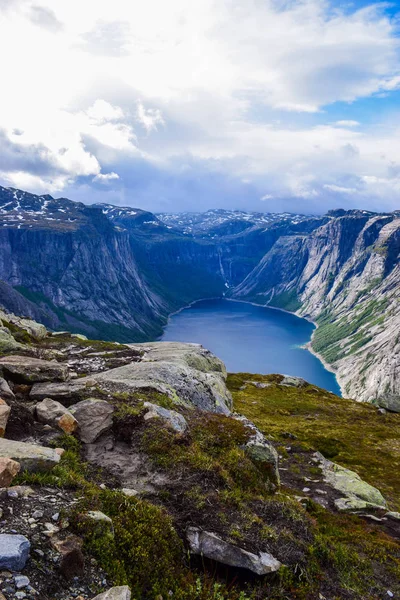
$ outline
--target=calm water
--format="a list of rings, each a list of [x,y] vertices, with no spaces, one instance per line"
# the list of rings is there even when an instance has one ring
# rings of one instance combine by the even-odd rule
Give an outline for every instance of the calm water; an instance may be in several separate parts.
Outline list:
[[[311,323],[294,315],[269,308],[260,307],[249,304],[224,300],[203,300],[172,316],[162,338],[163,341],[198,342],[210,350],[223,360],[229,372],[278,373],[302,377],[312,383],[340,395],[340,389],[334,375],[325,369],[322,363],[306,349],[301,348],[311,337],[314,327]]]

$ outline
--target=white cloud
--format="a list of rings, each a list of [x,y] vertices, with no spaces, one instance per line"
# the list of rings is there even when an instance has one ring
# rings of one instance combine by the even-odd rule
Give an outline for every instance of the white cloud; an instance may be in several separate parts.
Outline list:
[[[399,41],[396,20],[385,17],[384,6],[374,5],[346,13],[327,0],[270,0],[241,2],[206,0],[146,0],[112,0],[50,0],[0,0],[0,53],[10,58],[2,63],[2,78],[6,92],[0,95],[0,126],[14,145],[43,147],[54,171],[39,172],[19,170],[13,153],[13,170],[3,168],[2,177],[36,189],[63,190],[76,179],[85,178],[98,183],[125,185],[118,163],[140,160],[166,171],[180,165],[182,174],[189,163],[194,179],[196,161],[206,165],[210,175],[223,173],[254,189],[254,197],[265,202],[292,195],[304,199],[323,198],[325,193],[353,196],[369,201],[374,193],[381,199],[385,193],[393,206],[398,189],[398,176],[390,170],[392,163],[400,163],[399,132],[392,122],[369,127],[337,110],[331,119],[328,106],[336,102],[353,103],[360,98],[389,94],[400,87]]]

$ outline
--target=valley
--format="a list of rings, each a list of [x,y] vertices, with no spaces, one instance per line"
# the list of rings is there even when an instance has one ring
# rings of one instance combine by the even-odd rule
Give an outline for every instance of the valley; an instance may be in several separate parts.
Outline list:
[[[81,332],[91,337],[125,342],[157,339],[162,333],[170,314],[198,299],[223,297],[289,310],[318,324],[311,343],[312,348],[336,373],[345,396],[368,402],[375,402],[390,410],[400,411],[399,379],[400,327],[400,213],[378,214],[366,211],[331,211],[324,216],[242,214],[231,211],[209,211],[203,215],[154,215],[143,210],[105,205],[86,205],[68,200],[35,195],[11,188],[0,188],[0,302],[8,310],[38,319],[53,329]]]

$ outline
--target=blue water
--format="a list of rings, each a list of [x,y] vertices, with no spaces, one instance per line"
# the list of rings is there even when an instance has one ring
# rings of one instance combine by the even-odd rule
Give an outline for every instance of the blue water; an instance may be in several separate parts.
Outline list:
[[[302,377],[311,383],[340,395],[340,388],[333,373],[327,371],[317,357],[300,347],[310,340],[314,327],[311,323],[292,314],[270,308],[254,306],[250,304],[225,300],[204,300],[196,303],[171,317],[162,338],[163,341],[176,341],[200,343],[223,360],[229,372],[245,372],[265,374],[278,373]]]

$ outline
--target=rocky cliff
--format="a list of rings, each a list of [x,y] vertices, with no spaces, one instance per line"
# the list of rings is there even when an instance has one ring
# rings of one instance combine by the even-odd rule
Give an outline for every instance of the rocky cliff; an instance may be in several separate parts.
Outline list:
[[[337,374],[345,396],[364,401],[377,401],[390,410],[400,410],[399,311],[400,266],[399,259],[400,213],[381,215],[363,211],[334,211],[323,217],[307,217],[299,215],[249,215],[209,210],[205,215],[154,215],[143,210],[106,205],[88,206],[68,200],[35,195],[9,188],[0,188],[0,280],[0,302],[7,309],[39,319],[51,328],[84,332],[93,337],[126,341],[147,341],[160,335],[170,313],[200,298],[226,296],[293,311],[314,321],[318,325],[311,346]]]
[[[243,282],[232,291],[232,297],[296,311],[300,315],[311,319],[318,325],[312,340],[312,348],[337,371],[339,381],[346,396],[369,402],[375,401],[392,410],[400,410],[400,391],[399,387],[400,367],[400,262],[400,214],[374,215],[356,211],[350,211],[340,216],[335,216],[308,236],[288,236],[280,238]]]

